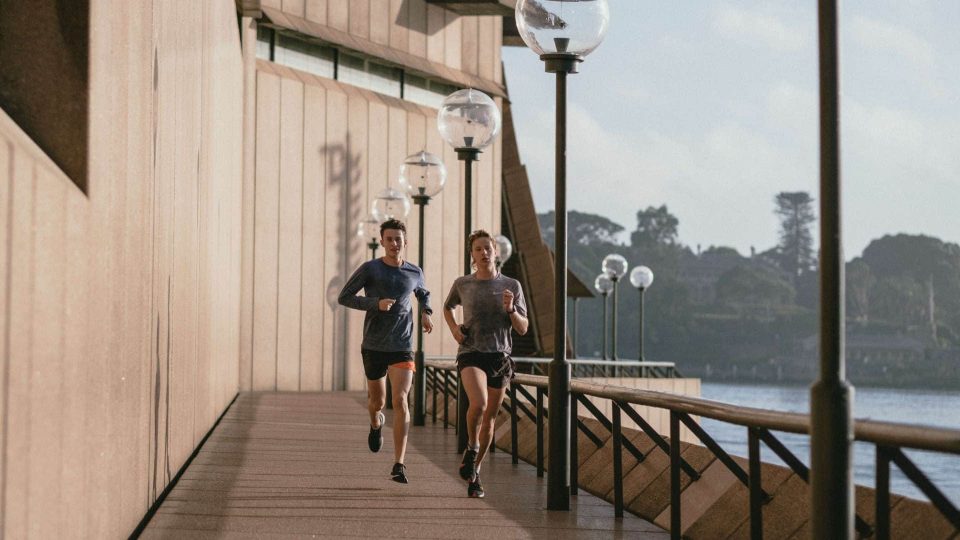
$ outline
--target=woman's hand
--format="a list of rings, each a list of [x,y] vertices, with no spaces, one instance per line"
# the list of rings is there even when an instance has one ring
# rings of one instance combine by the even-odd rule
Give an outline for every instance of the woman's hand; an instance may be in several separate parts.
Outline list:
[[[458,344],[462,344],[466,338],[465,334],[461,330],[459,325],[451,327],[451,332],[455,340]]]
[[[508,314],[514,310],[513,304],[514,300],[514,294],[508,289],[503,291],[503,305],[504,309]]]

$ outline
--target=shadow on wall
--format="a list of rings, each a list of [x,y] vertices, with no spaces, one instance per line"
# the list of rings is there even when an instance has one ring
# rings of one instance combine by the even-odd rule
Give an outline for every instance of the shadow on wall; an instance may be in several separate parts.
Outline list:
[[[353,254],[363,252],[354,249],[354,244],[358,241],[355,226],[367,214],[361,182],[365,183],[360,166],[362,155],[358,152],[352,152],[351,136],[347,134],[345,144],[330,144],[320,147],[318,151],[328,164],[326,194],[328,200],[338,201],[341,212],[327,216],[326,227],[336,227],[335,244],[324,246],[325,258],[336,257],[336,273],[328,278],[325,297],[333,322],[332,334],[333,368],[332,390],[344,390],[348,388],[347,347],[349,332],[349,320],[346,309],[338,305],[337,298],[348,276],[352,274],[355,266],[361,262]]]

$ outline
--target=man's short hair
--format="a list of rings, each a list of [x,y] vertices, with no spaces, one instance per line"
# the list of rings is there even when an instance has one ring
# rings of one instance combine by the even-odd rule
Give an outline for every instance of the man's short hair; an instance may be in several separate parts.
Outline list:
[[[402,221],[395,219],[390,219],[383,222],[380,226],[380,237],[383,238],[384,231],[388,229],[401,230],[405,237],[407,232],[405,225]]]

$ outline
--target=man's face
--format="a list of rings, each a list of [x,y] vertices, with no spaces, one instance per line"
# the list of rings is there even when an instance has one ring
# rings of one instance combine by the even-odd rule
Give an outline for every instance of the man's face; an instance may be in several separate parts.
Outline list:
[[[393,257],[398,257],[405,244],[404,231],[397,229],[385,229],[381,236],[381,244],[389,255]]]

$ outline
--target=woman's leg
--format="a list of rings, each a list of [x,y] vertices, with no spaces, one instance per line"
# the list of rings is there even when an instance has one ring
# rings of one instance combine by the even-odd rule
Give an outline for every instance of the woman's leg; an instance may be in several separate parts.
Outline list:
[[[463,368],[460,372],[460,378],[469,401],[469,406],[466,415],[468,442],[468,448],[476,448],[479,443],[478,434],[481,420],[487,405],[487,376],[482,370],[476,367],[469,366]]]
[[[493,439],[495,428],[495,422],[506,393],[507,386],[503,388],[487,388],[488,400],[488,405],[483,414],[478,436],[480,448],[477,460],[477,472]]]

